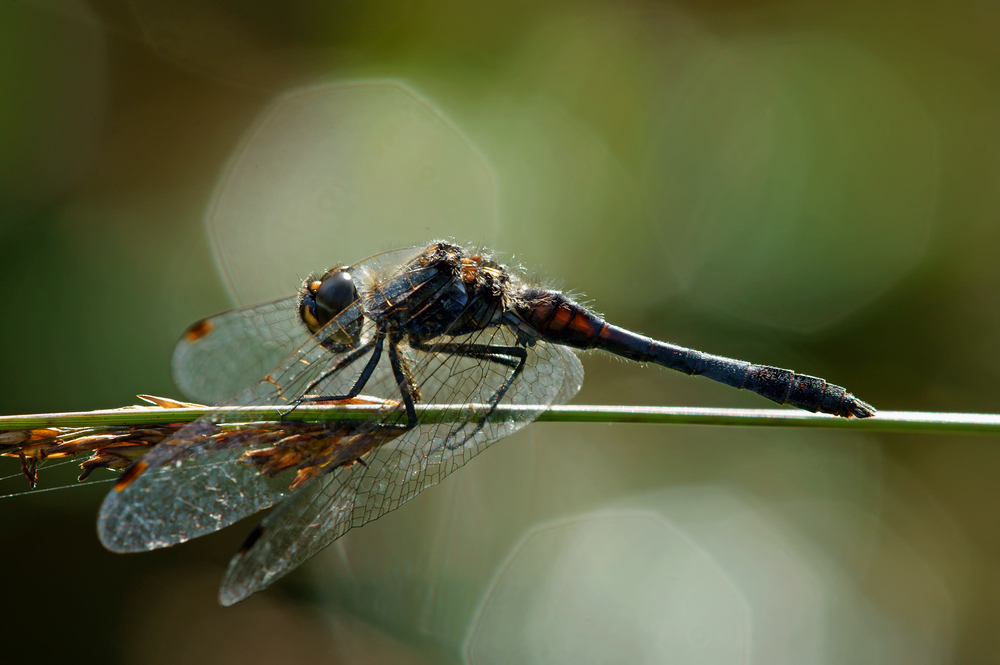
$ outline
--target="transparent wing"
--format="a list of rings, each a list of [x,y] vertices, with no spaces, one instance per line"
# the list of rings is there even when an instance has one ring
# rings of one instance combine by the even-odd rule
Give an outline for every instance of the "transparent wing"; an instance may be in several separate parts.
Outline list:
[[[294,350],[306,343],[310,336],[308,329],[299,321],[296,296],[290,296],[282,299],[230,311],[201,320],[190,327],[175,347],[172,359],[172,372],[176,386],[187,399],[204,404],[221,404],[231,399],[259,381]]]
[[[493,442],[532,422],[547,405],[568,401],[579,390],[584,373],[576,354],[563,347],[539,344],[526,350],[528,354],[523,372],[510,385],[500,403],[525,407],[503,417],[486,420],[491,400],[510,377],[512,368],[460,355],[407,350],[427,403],[465,403],[469,414],[461,423],[424,423],[378,448],[364,466],[358,464],[318,477],[264,519],[231,562],[219,593],[222,604],[230,605],[263,588],[321,550],[348,531],[388,513],[459,468]],[[505,329],[490,329],[464,340],[465,345],[517,346],[517,338]]]
[[[310,334],[298,317],[298,296],[288,297],[226,312],[203,319],[190,326],[176,346],[172,358],[172,371],[175,384],[185,397],[194,402],[213,405],[227,402],[255,384],[293,352],[308,342]],[[371,281],[385,275],[391,275],[413,256],[418,248],[408,248],[381,253],[356,264],[350,269],[359,279]]]
[[[462,465],[490,443],[531,422],[546,405],[565,401],[576,393],[582,381],[582,366],[570,350],[540,343],[532,347],[507,327],[492,327],[464,337],[442,336],[445,341],[412,348],[402,343],[393,349],[407,369],[419,403],[464,405],[457,421],[408,423],[387,342],[358,301],[232,402],[238,405],[282,405],[305,394],[338,397],[348,394],[363,374],[369,374],[362,395],[381,401],[387,409],[381,421],[300,426],[289,422],[251,423],[218,409],[164,442],[123,475],[101,507],[98,530],[104,546],[116,551],[137,551],[172,545],[218,529],[288,497],[288,505],[267,521],[233,562],[223,590],[223,598],[242,598],[300,563],[350,528],[386,514]],[[358,265],[355,277],[372,294],[379,275],[404,276],[383,293],[422,312],[433,306],[434,289],[421,289],[419,295],[409,297],[436,274],[410,269],[403,275],[391,254]],[[501,417],[492,411],[497,402],[524,407]],[[350,347],[331,352],[330,340],[355,339]],[[409,254],[392,253],[408,261]]]
[[[169,546],[215,531],[271,505],[288,495],[294,468],[270,477],[246,461],[249,453],[272,446],[297,432],[290,423],[272,430],[227,411],[213,411],[155,447],[120,479],[101,505],[97,529],[103,544],[112,551],[140,551]],[[350,353],[332,353],[313,338],[273,370],[268,378],[245,391],[228,405],[285,405],[301,395],[311,383]],[[364,355],[321,383],[329,397],[345,393],[354,385],[368,357]],[[368,395],[380,393],[392,404],[398,404],[399,391],[390,378],[391,372],[386,362],[380,362],[365,389]],[[374,334],[370,321],[362,330],[362,342]],[[396,421],[403,417],[391,411],[385,419]],[[340,436],[332,423],[328,434]],[[360,316],[360,308],[354,308],[353,316]]]
[[[217,530],[275,503],[288,494],[297,471],[293,467],[269,475],[248,461],[248,455],[292,437],[293,444],[305,434],[290,423],[257,424],[226,411],[216,410],[177,432],[154,449],[126,472],[103,502],[98,519],[98,532],[104,546],[115,552],[143,551],[173,545]],[[227,406],[281,405],[290,403],[303,394],[312,382],[335,368],[375,337],[373,323],[365,319],[360,303],[355,303],[284,359],[265,378],[239,394]],[[317,388],[329,397],[345,393],[356,383],[370,354],[362,356],[332,372]],[[385,359],[377,365],[364,393],[391,404],[385,420],[396,421],[391,405],[398,404],[399,393]],[[332,449],[351,443],[350,435],[362,432],[361,424],[346,432],[348,425],[332,424],[326,431],[310,432],[311,437],[329,442]],[[321,345],[330,335],[356,329],[360,325],[360,337],[353,348],[336,353]],[[362,273],[393,269],[392,255],[404,260],[412,254],[405,251],[379,255],[355,267]],[[237,322],[231,329],[250,330]]]

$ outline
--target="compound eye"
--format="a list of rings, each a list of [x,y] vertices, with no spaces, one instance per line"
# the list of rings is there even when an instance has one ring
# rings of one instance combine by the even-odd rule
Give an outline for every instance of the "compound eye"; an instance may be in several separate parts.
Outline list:
[[[351,275],[344,267],[326,276],[315,293],[316,313],[317,318],[324,324],[346,309],[357,299],[358,295]]]

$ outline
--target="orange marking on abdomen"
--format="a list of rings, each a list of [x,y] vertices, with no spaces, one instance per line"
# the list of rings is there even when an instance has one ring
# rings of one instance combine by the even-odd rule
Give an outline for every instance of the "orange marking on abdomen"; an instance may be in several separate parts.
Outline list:
[[[574,319],[578,309],[565,302],[562,302],[557,306],[555,311],[545,326],[545,328],[548,332],[557,333],[561,332]]]
[[[590,340],[596,337],[605,326],[604,321],[588,313],[581,308],[577,308],[569,324],[568,328],[574,332],[577,338],[584,338]]]
[[[590,348],[606,323],[602,319],[569,299],[559,297],[538,302],[530,312],[529,322],[541,333],[560,343],[579,348]]]

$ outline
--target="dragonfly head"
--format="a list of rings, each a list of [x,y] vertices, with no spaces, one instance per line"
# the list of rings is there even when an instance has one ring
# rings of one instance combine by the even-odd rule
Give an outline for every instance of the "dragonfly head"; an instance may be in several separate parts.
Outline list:
[[[338,267],[328,271],[319,279],[310,278],[305,281],[301,293],[299,307],[300,317],[311,332],[315,333],[357,300],[358,294],[353,278],[347,267]]]

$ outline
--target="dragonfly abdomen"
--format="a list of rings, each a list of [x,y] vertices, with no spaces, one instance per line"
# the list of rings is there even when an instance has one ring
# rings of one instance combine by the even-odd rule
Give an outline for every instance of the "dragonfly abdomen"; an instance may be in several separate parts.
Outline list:
[[[875,414],[875,409],[842,388],[819,378],[772,366],[760,365],[706,353],[655,340],[607,323],[604,319],[559,292],[540,290],[526,291],[519,307],[515,308],[519,316],[533,327],[542,338],[551,342],[582,349],[598,348],[638,362],[650,362],[691,375],[699,375],[739,389],[745,389],[777,402],[813,412],[820,412],[848,418],[865,418]]]
[[[613,342],[614,346],[622,346],[628,338],[633,349],[649,348],[646,354],[634,353],[627,356],[642,362],[651,362],[692,375],[699,375],[736,388],[748,390],[783,405],[787,405],[813,412],[819,412],[847,418],[863,418],[875,415],[875,409],[843,388],[818,377],[796,373],[791,370],[757,364],[702,352],[658,341],[609,325],[601,337]]]

